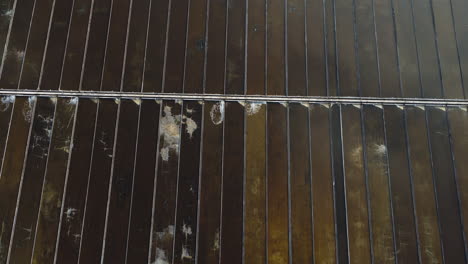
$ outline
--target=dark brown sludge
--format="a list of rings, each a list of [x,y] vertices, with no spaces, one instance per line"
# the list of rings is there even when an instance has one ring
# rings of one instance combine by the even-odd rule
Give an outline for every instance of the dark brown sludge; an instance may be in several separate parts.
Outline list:
[[[468,99],[468,5],[466,0],[49,0],[0,0],[0,264],[76,264],[80,263],[215,264],[468,264]]]
[[[457,263],[465,260],[465,209],[463,155],[466,107],[348,105],[248,102],[105,99],[28,97],[4,96],[0,102],[2,170],[0,181],[2,214],[2,263],[32,262],[37,263],[69,262],[74,263],[104,262],[203,263],[283,263],[294,262],[349,263],[436,261],[453,258]]]

